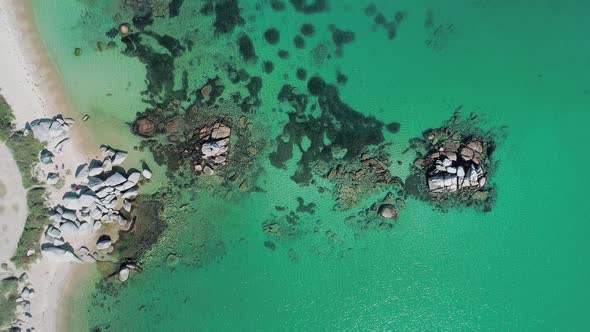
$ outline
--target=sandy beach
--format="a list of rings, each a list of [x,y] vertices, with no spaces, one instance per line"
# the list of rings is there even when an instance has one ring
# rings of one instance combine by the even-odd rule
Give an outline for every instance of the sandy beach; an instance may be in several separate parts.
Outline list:
[[[23,129],[26,123],[38,118],[50,118],[60,114],[65,117],[73,115],[57,70],[53,65],[36,30],[32,8],[29,1],[15,0],[1,0],[0,5],[0,47],[3,51],[0,55],[0,92],[11,106],[16,119],[16,129]],[[31,301],[31,318],[18,315],[24,322],[21,327],[26,328],[33,327],[38,331],[57,331],[60,311],[64,309],[62,298],[74,263],[55,263],[44,258],[33,264],[28,272],[28,282],[34,288],[36,296]],[[13,254],[26,218],[26,200],[19,176],[9,172],[8,179],[17,183],[4,182],[3,185],[13,191],[10,204],[18,207],[18,211],[10,215],[12,221],[3,234],[1,244],[2,262],[6,261]],[[54,159],[55,165],[62,165],[60,177],[64,178],[66,184],[74,182],[73,170],[97,153],[97,144],[82,135],[75,125],[69,133],[70,139],[66,149]],[[53,205],[59,203],[64,190],[49,186],[49,204]],[[3,160],[7,159],[8,150],[3,146],[0,151]],[[74,117],[77,122],[81,120]]]

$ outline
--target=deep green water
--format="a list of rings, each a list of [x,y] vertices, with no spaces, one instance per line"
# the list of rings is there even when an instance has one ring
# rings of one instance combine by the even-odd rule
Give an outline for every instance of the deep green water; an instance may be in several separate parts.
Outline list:
[[[229,62],[263,78],[262,105],[251,119],[265,129],[257,133],[269,140],[268,148],[258,153],[256,161],[265,169],[256,184],[266,192],[237,194],[225,199],[214,187],[183,195],[181,201],[191,205],[169,221],[171,226],[145,263],[146,270],[118,289],[118,296],[74,294],[70,331],[86,331],[98,326],[104,331],[176,331],[289,330],[294,331],[471,330],[588,330],[589,268],[589,216],[585,192],[590,183],[584,169],[590,160],[584,151],[590,103],[590,48],[588,44],[585,1],[516,0],[394,1],[330,1],[330,11],[311,15],[295,12],[287,1],[287,11],[273,12],[268,1],[240,1],[241,15],[247,22],[233,33],[212,38],[212,18],[197,14],[202,2],[185,0],[178,18],[156,19],[152,30],[182,38],[187,36],[195,42],[193,50],[175,62],[176,86],[180,86],[180,72],[187,70],[191,89],[202,86],[209,77],[226,75],[215,66]],[[457,106],[480,115],[486,128],[507,126],[508,133],[495,156],[500,163],[494,179],[499,199],[490,214],[468,210],[436,211],[426,204],[409,199],[394,230],[361,230],[346,223],[344,218],[373,203],[382,193],[347,212],[334,211],[332,194],[291,182],[296,157],[285,171],[271,166],[267,157],[287,118],[275,96],[286,82],[305,90],[306,83],[294,77],[298,66],[335,84],[337,69],[348,76],[347,84],[338,86],[341,98],[356,110],[385,122],[401,122],[399,134],[385,133],[394,160],[393,173],[405,178],[412,155],[402,153],[409,139],[449,118]],[[139,141],[125,125],[147,107],[140,94],[146,88],[144,64],[121,54],[122,42],[116,50],[97,52],[95,42],[108,40],[103,33],[114,26],[112,18],[118,11],[115,1],[33,0],[38,27],[80,116],[89,113],[92,121],[82,124],[102,142],[131,150]],[[296,209],[298,196],[317,205],[315,214],[298,213],[306,233],[295,239],[276,241],[276,251],[265,248],[261,223]],[[325,42],[331,55],[335,51],[328,28],[330,24],[355,33],[355,41],[343,47],[343,56],[314,62],[310,50]],[[363,12],[370,2],[391,21],[396,10],[408,13],[393,40]],[[259,58],[256,64],[244,65],[239,59],[235,39],[244,30],[252,39]],[[292,41],[302,23],[313,23],[316,37],[306,39],[306,49],[295,49]],[[261,36],[268,27],[278,27],[282,38],[278,46],[268,45]],[[273,60],[276,69],[269,75],[262,72],[262,60]],[[168,264],[165,259],[172,251],[180,257],[178,264]],[[278,49],[288,49],[291,58],[282,61],[277,55]],[[433,28],[424,27],[428,9],[433,13]],[[72,56],[75,46],[84,49],[81,57]],[[337,241],[326,237],[327,230],[338,235]],[[244,88],[226,85],[227,93]],[[134,151],[134,159],[151,158]],[[157,177],[163,177],[163,169],[155,168]],[[284,212],[276,211],[276,205],[289,208]],[[157,192],[157,183],[145,189]]]

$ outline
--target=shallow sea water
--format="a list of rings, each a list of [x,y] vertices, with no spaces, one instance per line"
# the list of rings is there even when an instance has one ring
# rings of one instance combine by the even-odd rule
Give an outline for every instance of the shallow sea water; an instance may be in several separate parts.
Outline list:
[[[590,183],[582,168],[590,161],[583,151],[590,108],[590,55],[584,14],[589,6],[583,1],[477,0],[435,1],[330,1],[330,11],[309,15],[296,12],[288,1],[285,12],[272,12],[269,1],[238,1],[246,24],[230,34],[212,38],[212,18],[198,15],[202,2],[185,0],[177,18],[157,19],[150,29],[180,37],[197,30],[193,52],[176,62],[177,88],[181,71],[187,69],[192,90],[203,85],[208,77],[226,75],[215,66],[239,58],[235,40],[243,30],[252,38],[259,60],[254,64],[237,66],[263,78],[262,103],[252,121],[263,124],[270,145],[256,157],[265,170],[256,182],[265,192],[239,194],[226,199],[214,189],[184,194],[181,201],[189,204],[188,214],[179,214],[145,263],[146,270],[118,289],[118,295],[74,296],[69,330],[84,331],[98,327],[103,331],[233,331],[482,330],[586,330],[590,249],[585,236],[590,228],[584,190]],[[334,211],[331,192],[319,193],[316,187],[300,187],[289,178],[294,172],[297,154],[286,170],[274,168],[268,160],[272,142],[288,119],[275,98],[282,85],[288,82],[305,92],[306,82],[294,78],[298,66],[335,84],[337,69],[348,76],[347,84],[338,86],[341,99],[356,110],[385,122],[401,122],[398,134],[384,133],[395,161],[392,171],[403,178],[414,156],[402,153],[409,139],[449,118],[460,104],[465,112],[479,113],[485,127],[506,126],[508,134],[494,157],[500,162],[494,179],[499,199],[490,214],[464,209],[442,213],[421,202],[409,199],[394,230],[361,231],[345,222],[346,217],[376,201],[371,199],[350,211]],[[116,49],[98,52],[95,45],[113,25],[117,2],[82,0],[55,1],[33,0],[39,30],[60,73],[79,116],[89,114],[88,130],[101,142],[129,150],[140,141],[127,129],[137,113],[148,107],[140,94],[146,87],[144,65]],[[298,238],[275,242],[276,250],[265,249],[261,223],[297,209],[297,196],[318,205],[314,214],[298,213],[306,232]],[[398,10],[407,13],[393,40],[363,12],[371,2],[390,20]],[[355,32],[355,41],[343,46],[343,57],[336,57],[328,26]],[[317,32],[300,51],[292,41],[302,23],[313,23]],[[311,55],[311,49],[323,41],[332,57],[318,64]],[[281,31],[280,45],[269,46],[261,36],[271,26]],[[276,65],[271,75],[263,73],[260,64],[268,58]],[[282,61],[277,55],[278,49],[288,49],[291,58]],[[433,27],[424,27],[429,9],[433,14]],[[169,252],[181,258],[174,264],[165,262]],[[83,48],[82,57],[73,56],[74,47]],[[227,93],[245,88],[226,85]],[[135,160],[151,157],[134,151]],[[325,235],[328,231],[338,235],[336,241]],[[277,211],[274,206],[287,206],[286,212]],[[157,183],[146,190],[158,191]]]

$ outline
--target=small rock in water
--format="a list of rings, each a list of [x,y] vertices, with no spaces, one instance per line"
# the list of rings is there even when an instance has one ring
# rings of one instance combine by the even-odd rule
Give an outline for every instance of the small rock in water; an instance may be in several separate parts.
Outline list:
[[[151,179],[153,175],[151,171],[147,168],[144,168],[142,172],[143,177],[149,180],[150,179]]]
[[[74,53],[75,56],[80,56],[82,52],[82,49],[80,48],[75,48]]]
[[[398,212],[393,205],[388,204],[384,204],[379,207],[379,215],[385,218],[390,219],[396,219],[398,216]]]
[[[125,282],[128,280],[130,272],[130,269],[126,267],[124,267],[119,271],[118,278],[120,282]]]
[[[87,114],[85,114],[82,119],[83,121],[87,121],[89,119],[89,115]]]

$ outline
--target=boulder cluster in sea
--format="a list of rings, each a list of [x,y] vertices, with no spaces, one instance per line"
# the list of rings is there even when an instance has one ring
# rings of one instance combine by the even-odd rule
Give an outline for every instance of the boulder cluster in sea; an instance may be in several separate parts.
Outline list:
[[[194,163],[194,170],[200,174],[209,175],[213,175],[218,167],[223,166],[227,163],[229,144],[231,132],[231,128],[222,122],[218,121],[211,125],[205,126],[199,130],[199,142],[197,148],[197,157]]]
[[[143,171],[133,169],[126,171],[120,166],[127,157],[127,153],[103,145],[101,149],[103,160],[93,160],[87,164],[80,165],[76,171],[76,178],[77,184],[73,184],[70,191],[64,194],[61,203],[53,208],[50,218],[54,223],[47,227],[41,247],[42,254],[56,261],[95,261],[94,257],[91,252],[92,247],[100,252],[108,252],[112,250],[112,241],[110,236],[106,234],[95,234],[105,225],[116,223],[122,228],[130,228],[130,222],[128,218],[132,208],[132,202],[138,194],[141,178],[150,179],[153,173],[144,165]],[[80,238],[84,239],[98,237],[95,243],[85,243],[75,251],[73,244],[79,243]],[[71,239],[70,243],[65,239]]]
[[[495,197],[494,187],[489,184],[489,179],[494,168],[492,156],[496,146],[495,139],[496,135],[490,131],[484,131],[478,125],[478,116],[472,115],[464,121],[457,112],[444,126],[424,132],[423,138],[415,138],[411,142],[419,157],[414,161],[412,173],[405,183],[405,188],[408,193],[425,200],[429,201],[442,208],[465,206],[477,206],[482,207],[484,211],[491,210]]]
[[[452,141],[448,141],[442,144],[437,151],[435,151],[428,155],[424,161],[428,167],[427,174],[428,187],[431,195],[437,195],[464,190],[476,190],[485,186],[487,181],[485,169],[481,165],[483,154],[483,142],[478,138],[473,138],[463,143],[459,143]]]

